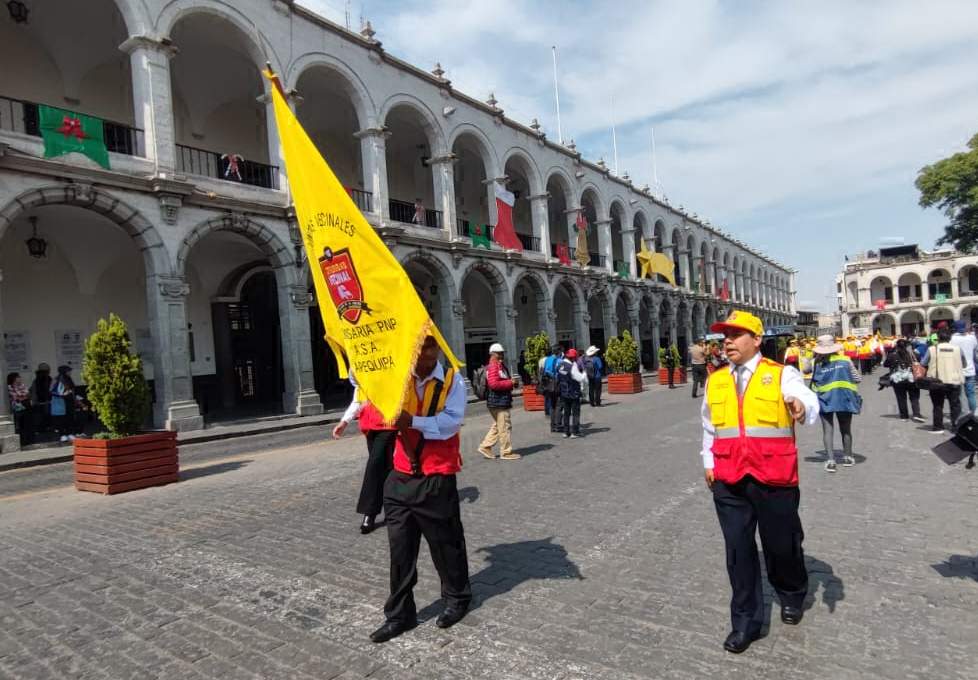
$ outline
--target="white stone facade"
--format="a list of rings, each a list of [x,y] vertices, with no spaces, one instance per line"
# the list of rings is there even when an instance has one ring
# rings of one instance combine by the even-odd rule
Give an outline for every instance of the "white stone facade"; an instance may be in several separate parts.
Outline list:
[[[910,334],[924,332],[940,321],[964,320],[969,324],[978,323],[978,256],[946,251],[918,251],[916,255],[895,258],[877,255],[851,258],[837,278],[837,291],[844,335],[853,328],[879,329],[883,334]],[[882,310],[877,304],[880,300],[884,301]]]
[[[57,361],[59,330],[91,331],[97,318],[115,310],[137,331],[154,387],[156,424],[179,429],[201,427],[202,413],[270,395],[283,413],[319,412],[331,369],[318,333],[308,271],[302,259],[265,81],[259,71],[267,60],[281,78],[298,116],[344,185],[408,271],[457,355],[477,360],[491,340],[515,348],[538,329],[583,347],[630,329],[642,345],[645,362],[651,368],[660,342],[688,342],[734,306],[751,310],[771,325],[794,322],[794,272],[694,217],[655,199],[650,193],[529,126],[508,119],[497,101],[482,102],[456,91],[439,67],[429,73],[387,54],[371,30],[353,34],[284,0],[51,0],[36,6],[27,25],[0,18],[0,221],[0,330],[28,334],[31,354],[17,370]],[[38,103],[105,118],[111,171],[78,154],[45,159],[37,125]],[[517,193],[514,221],[525,252],[473,249],[469,234],[474,225],[495,224],[494,183]],[[641,238],[677,263],[680,288],[635,277]],[[565,267],[553,256],[558,243],[575,246],[574,222],[581,211],[588,220],[592,267]],[[51,245],[44,261],[30,258],[23,243],[34,227]],[[0,431],[5,451],[13,447],[6,400],[1,400]],[[425,207],[422,224],[411,224],[416,200]],[[239,157],[240,182],[227,161]],[[725,279],[731,300],[718,298]]]

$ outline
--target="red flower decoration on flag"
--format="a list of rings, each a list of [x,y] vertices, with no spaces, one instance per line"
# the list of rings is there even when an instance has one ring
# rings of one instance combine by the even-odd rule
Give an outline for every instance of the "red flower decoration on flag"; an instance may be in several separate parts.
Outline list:
[[[875,302],[875,306],[877,310],[885,310],[886,306],[886,300],[882,298],[876,301]]]
[[[57,131],[62,134],[67,138],[73,136],[80,140],[84,140],[86,137],[82,128],[81,122],[79,118],[65,115],[61,126]]]

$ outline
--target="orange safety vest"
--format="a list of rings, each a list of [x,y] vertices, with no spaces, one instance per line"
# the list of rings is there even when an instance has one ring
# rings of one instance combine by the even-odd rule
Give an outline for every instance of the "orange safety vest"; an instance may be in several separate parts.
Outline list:
[[[734,377],[730,370],[719,370],[708,377],[706,396],[715,433],[713,447],[715,478],[726,483],[736,483],[748,474],[763,483],[778,486],[798,486],[798,467],[793,420],[781,392],[782,365],[767,359],[761,359],[743,394],[738,396]]]
[[[409,446],[420,458],[422,475],[443,474],[455,474],[461,469],[460,438],[458,433],[445,440],[423,440],[420,432],[410,428],[406,433],[399,433],[396,440],[393,461],[394,470],[411,475],[411,464],[404,447]],[[454,380],[455,370],[449,367],[445,372],[444,381],[433,379],[426,384],[422,398],[418,399],[415,379],[412,377],[407,393],[404,410],[415,415],[431,417],[443,411]]]

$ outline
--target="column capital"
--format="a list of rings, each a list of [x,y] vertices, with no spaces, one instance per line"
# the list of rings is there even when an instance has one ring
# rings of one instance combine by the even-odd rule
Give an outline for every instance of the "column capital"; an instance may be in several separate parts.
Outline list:
[[[532,202],[539,201],[548,200],[551,196],[549,192],[546,192],[542,194],[532,195],[527,198]]]
[[[173,300],[181,300],[190,295],[190,285],[183,278],[175,277],[157,276],[156,281],[160,295],[165,298]]]
[[[180,51],[177,47],[173,45],[168,37],[160,38],[147,35],[135,35],[128,38],[119,45],[119,49],[127,54],[132,54],[141,49],[147,50],[159,53],[163,55],[168,59],[172,59]]]
[[[609,227],[612,222],[613,221],[609,218],[610,219],[596,220],[595,220],[594,224],[598,226],[602,226],[609,225]]]
[[[353,136],[358,139],[371,138],[377,138],[385,140],[391,136],[390,130],[385,126],[378,126],[380,127],[365,128],[353,133]]]
[[[459,161],[458,155],[451,153],[429,158],[427,162],[429,166],[443,164],[453,164]]]

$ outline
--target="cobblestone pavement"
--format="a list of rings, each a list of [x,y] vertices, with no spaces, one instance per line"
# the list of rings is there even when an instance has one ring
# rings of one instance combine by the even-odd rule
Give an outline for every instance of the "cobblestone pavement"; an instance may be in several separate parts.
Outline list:
[[[698,457],[698,405],[687,392],[656,387],[637,396],[606,396],[606,408],[583,410],[587,436],[569,441],[550,435],[543,415],[515,413],[515,442],[526,456],[522,461],[487,461],[473,451],[488,422],[481,405],[473,406],[463,436],[468,460],[459,480],[477,608],[462,623],[444,632],[433,625],[439,610],[437,581],[426,550],[421,555],[418,594],[422,626],[385,645],[372,645],[366,637],[381,621],[388,576],[386,534],[358,535],[354,507],[365,450],[361,437],[274,450],[249,451],[245,441],[234,455],[203,461],[190,458],[184,482],[109,498],[30,483],[31,469],[0,476],[0,678],[440,678],[700,678],[719,673],[756,678],[975,678],[978,672],[978,471],[945,466],[928,450],[939,438],[894,417],[893,395],[870,386],[854,432],[858,464],[832,475],[823,472],[819,431],[808,427],[802,435],[802,506],[812,590],[802,626],[783,627],[776,612],[764,637],[742,656],[727,655],[720,646],[728,630],[728,596],[721,537]]]

